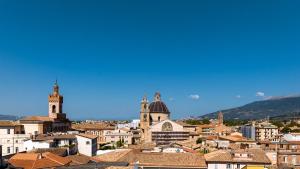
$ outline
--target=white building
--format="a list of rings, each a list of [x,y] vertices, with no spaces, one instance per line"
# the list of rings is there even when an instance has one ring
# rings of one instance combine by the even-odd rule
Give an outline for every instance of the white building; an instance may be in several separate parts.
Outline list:
[[[300,141],[300,134],[298,133],[288,133],[290,134],[285,134],[283,135],[283,139],[287,141]]]
[[[277,126],[270,124],[272,123],[266,122],[262,122],[264,123],[261,123],[255,126],[255,137],[256,141],[276,141],[276,136],[278,136],[279,132],[279,130]]]
[[[54,134],[50,135],[41,135],[33,136],[33,138],[31,139],[29,139],[24,142],[24,146],[26,151],[30,151],[36,149],[55,148],[64,147],[68,147],[68,154],[76,154],[77,152],[77,142],[76,138],[74,134]]]
[[[95,156],[97,152],[97,136],[93,135],[81,134],[77,134],[79,135],[76,135],[78,147],[78,152],[81,154],[88,156]]]
[[[117,129],[128,128],[133,129],[137,129],[138,128],[140,124],[140,120],[138,119],[133,119],[135,120],[131,120],[133,121],[129,123],[123,123],[117,124]]]
[[[24,132],[22,125],[18,124],[17,122],[9,121],[0,121],[0,143],[2,146],[2,155],[4,156],[20,152],[25,151],[24,144],[24,140],[31,138],[29,137],[31,136],[27,134],[23,134]]]
[[[126,145],[132,144],[133,138],[133,134],[130,130],[129,128],[121,128],[123,129],[118,129],[111,131],[107,131],[105,134],[105,140],[106,142],[115,144],[119,141],[121,141]]]
[[[38,140],[34,140],[30,139],[25,141],[24,142],[24,146],[26,151],[30,151],[36,149],[43,149],[52,147],[51,144],[54,143],[48,140],[42,140],[44,141]]]

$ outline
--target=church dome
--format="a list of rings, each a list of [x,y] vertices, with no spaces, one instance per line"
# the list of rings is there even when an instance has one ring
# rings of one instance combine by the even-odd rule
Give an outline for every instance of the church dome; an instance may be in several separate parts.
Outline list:
[[[170,113],[166,105],[161,101],[154,101],[156,102],[152,102],[149,106],[149,109],[150,113]]]
[[[170,113],[167,107],[160,99],[160,95],[161,94],[157,93],[156,92],[155,99],[149,106],[149,109],[150,113],[165,113],[169,114]]]

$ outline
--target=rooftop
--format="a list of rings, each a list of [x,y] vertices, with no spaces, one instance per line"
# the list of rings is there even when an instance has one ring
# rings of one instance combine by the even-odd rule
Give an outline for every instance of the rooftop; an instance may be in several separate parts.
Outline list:
[[[28,116],[26,117],[25,117],[19,121],[53,121],[53,119],[47,116]]]
[[[254,164],[269,164],[271,163],[269,159],[266,155],[264,151],[260,149],[248,149],[244,150],[240,149],[238,150],[232,150],[234,151],[226,150],[218,150],[204,155],[207,162],[232,162],[241,163],[239,162]],[[237,156],[238,153],[241,156]],[[242,156],[245,155],[247,156]]]
[[[138,164],[142,166],[160,166],[172,168],[192,167],[202,168],[206,168],[206,165],[205,160],[203,156],[199,154],[187,153],[147,153],[141,152],[137,150],[125,150],[123,151],[118,151],[112,152],[94,157],[94,159],[98,160],[98,162],[128,162],[132,167],[138,160]]]
[[[6,121],[0,121],[0,127],[13,127],[19,125],[20,125],[20,124],[14,121],[10,121],[4,120]]]
[[[49,152],[45,152],[47,153],[19,153],[10,158],[8,162],[11,165],[18,168],[30,169],[34,169],[49,168],[63,166],[67,165],[72,161],[66,158],[62,157],[61,157]]]
[[[72,155],[65,157],[72,161],[70,165],[80,165],[89,163],[91,161],[91,157],[90,157],[83,155]]]
[[[33,140],[41,140],[39,141],[48,140],[56,140],[71,139],[76,139],[76,138],[75,134],[39,134],[41,135],[37,135]]]
[[[79,130],[113,130],[116,128],[113,126],[110,125],[112,124],[102,123],[80,123],[78,124],[72,124],[71,127],[72,129]]]
[[[99,136],[96,135],[84,134],[77,134],[77,136],[79,136],[91,139],[95,139]]]

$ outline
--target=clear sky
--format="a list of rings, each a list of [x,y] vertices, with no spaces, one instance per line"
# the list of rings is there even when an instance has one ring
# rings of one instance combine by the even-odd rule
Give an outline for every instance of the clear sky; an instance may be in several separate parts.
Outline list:
[[[118,1],[60,0],[26,1],[0,0],[0,114],[23,115],[47,115],[47,96],[51,92],[54,81],[57,77],[64,99],[64,110],[71,119],[129,119],[138,117],[140,101],[145,93],[152,102],[155,91],[160,91],[163,100],[171,111],[172,119],[194,115],[200,115],[218,110],[242,105],[257,100],[265,99],[271,96],[279,96],[300,94],[300,0],[293,0],[251,0],[221,1],[211,0],[180,1],[172,0],[130,1],[122,0]]]

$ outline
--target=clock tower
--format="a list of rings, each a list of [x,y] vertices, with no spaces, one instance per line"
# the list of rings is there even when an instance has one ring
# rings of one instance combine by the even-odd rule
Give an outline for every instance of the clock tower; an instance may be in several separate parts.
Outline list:
[[[63,95],[62,97],[59,93],[59,87],[57,81],[56,81],[53,87],[53,93],[48,96],[48,113],[50,118],[55,119],[65,119],[66,117],[62,110],[63,106]]]

